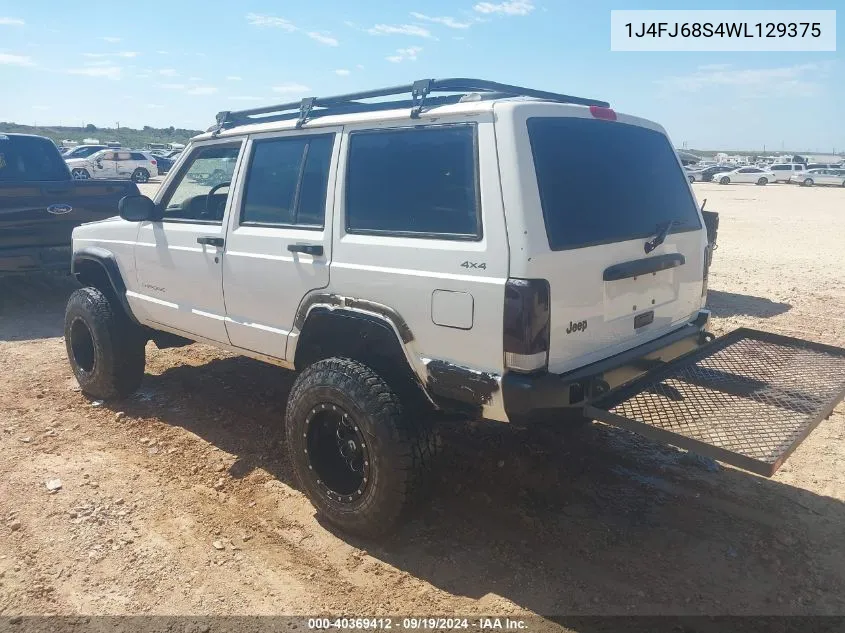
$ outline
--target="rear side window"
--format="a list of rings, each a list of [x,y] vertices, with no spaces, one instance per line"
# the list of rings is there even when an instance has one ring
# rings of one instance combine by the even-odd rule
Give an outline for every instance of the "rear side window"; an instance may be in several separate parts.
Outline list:
[[[669,141],[664,134],[643,127],[585,118],[556,117],[528,119],[528,130],[549,246],[555,251],[650,237],[665,222],[673,221],[672,233],[701,229],[697,209],[685,176]],[[608,168],[609,160],[625,167],[621,169]]]
[[[790,170],[791,172],[791,167],[788,165],[773,165],[771,168],[772,171],[781,171]]]
[[[144,161],[148,160],[146,156],[144,154],[138,153],[131,153],[131,160],[140,161]]]
[[[351,233],[381,234],[446,239],[478,239],[481,235],[478,198],[475,141],[475,128],[472,124],[353,133],[350,137],[346,192],[346,230]]]
[[[0,182],[23,181],[60,181],[69,179],[68,170],[55,144],[48,139],[36,137],[16,136],[7,136],[0,134]]]
[[[327,184],[334,138],[334,134],[311,137],[299,136],[255,141],[246,181],[246,186],[240,224],[296,226],[323,228],[324,222]]]

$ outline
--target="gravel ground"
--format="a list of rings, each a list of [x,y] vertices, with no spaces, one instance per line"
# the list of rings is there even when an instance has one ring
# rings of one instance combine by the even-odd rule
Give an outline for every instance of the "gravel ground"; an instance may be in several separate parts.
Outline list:
[[[430,502],[393,536],[378,544],[350,539],[320,524],[293,479],[280,426],[291,375],[279,369],[200,346],[161,351],[149,346],[147,373],[141,392],[123,403],[100,405],[81,396],[66,362],[62,332],[63,305],[73,286],[67,278],[0,278],[0,451],[0,614],[433,614],[845,614],[845,407],[839,405],[771,480],[688,458],[681,452],[596,423],[578,437],[554,437],[484,422],[442,428],[445,451]],[[715,333],[748,326],[845,346],[845,189],[695,184],[695,193],[722,216],[719,240],[710,284]]]

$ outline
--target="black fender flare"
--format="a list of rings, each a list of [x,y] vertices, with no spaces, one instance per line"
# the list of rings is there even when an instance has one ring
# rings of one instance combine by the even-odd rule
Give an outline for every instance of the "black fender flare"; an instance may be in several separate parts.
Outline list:
[[[399,329],[391,319],[383,314],[364,311],[358,308],[311,302],[308,310],[296,324],[300,332],[295,350],[294,357],[300,359],[304,343],[306,347],[316,330],[324,336],[330,333],[333,337],[339,334],[341,338],[336,341],[344,347],[354,347],[356,342],[349,337],[356,331],[361,333],[361,341],[357,341],[358,345],[367,339],[378,339],[381,344],[380,348],[397,360],[401,359],[414,372],[413,367],[405,352],[404,346],[406,342],[402,337]],[[296,367],[302,363],[295,362]]]
[[[85,262],[93,262],[102,268],[114,294],[126,314],[134,323],[139,324],[130,307],[126,295],[126,286],[123,280],[114,254],[105,248],[92,246],[83,248],[73,253],[71,265],[71,274],[79,279],[81,265]]]
[[[383,363],[388,362],[390,367],[399,368],[408,380],[405,384],[413,384],[430,404],[435,404],[426,386],[425,374],[421,374],[407,345],[414,337],[406,323],[394,310],[382,304],[335,295],[321,294],[318,299],[306,300],[297,315],[295,326],[299,331],[294,349],[288,348],[288,357],[298,370],[316,359],[310,354],[316,348],[319,354],[346,356],[369,363],[378,371],[386,369]]]

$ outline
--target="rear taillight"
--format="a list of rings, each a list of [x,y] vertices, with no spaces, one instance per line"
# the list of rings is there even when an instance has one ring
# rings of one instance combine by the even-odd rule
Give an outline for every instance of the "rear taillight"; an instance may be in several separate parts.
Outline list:
[[[590,112],[594,118],[615,121],[617,120],[617,116],[614,110],[608,107],[603,107],[594,105],[589,107]]]
[[[155,159],[151,159],[150,161],[152,165],[157,165],[157,161]]]
[[[540,279],[509,279],[505,286],[504,323],[504,360],[506,369],[518,372],[532,372],[546,369],[548,362],[550,331],[550,291],[548,281]]]

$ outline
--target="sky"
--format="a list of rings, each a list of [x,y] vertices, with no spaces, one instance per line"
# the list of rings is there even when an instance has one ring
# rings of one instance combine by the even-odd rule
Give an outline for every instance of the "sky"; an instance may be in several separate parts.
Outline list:
[[[41,0],[0,0],[0,120],[39,125],[170,126],[206,129],[217,112],[398,84],[429,77],[476,77],[610,101],[615,109],[664,124],[676,146],[703,149],[804,150],[818,152],[845,151],[845,55],[840,51],[807,53],[749,52],[614,52],[610,51],[610,9],[837,9],[837,33],[845,33],[845,6],[838,0],[805,0],[799,4],[782,0],[719,1],[655,0],[648,2],[593,0],[404,0],[355,2],[335,0],[273,0],[141,2],[87,0],[84,4]]]

